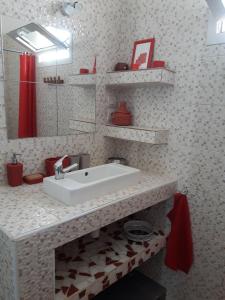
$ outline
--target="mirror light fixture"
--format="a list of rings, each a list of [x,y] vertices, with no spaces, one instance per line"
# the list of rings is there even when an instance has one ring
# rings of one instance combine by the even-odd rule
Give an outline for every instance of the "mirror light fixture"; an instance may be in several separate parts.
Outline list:
[[[212,45],[225,44],[225,0],[206,0],[207,3],[210,9],[208,25],[207,45]]]
[[[19,28],[9,32],[6,34],[9,36],[14,40],[18,42],[30,50],[34,52],[39,52],[57,48],[60,48],[67,49],[68,47],[66,43],[66,38],[65,36],[65,41],[61,41],[60,39],[49,30],[48,30],[39,24],[35,23],[30,23],[28,24],[23,26]]]
[[[207,3],[210,9],[213,16],[217,18],[220,18],[224,16],[225,14],[225,0],[206,0]]]

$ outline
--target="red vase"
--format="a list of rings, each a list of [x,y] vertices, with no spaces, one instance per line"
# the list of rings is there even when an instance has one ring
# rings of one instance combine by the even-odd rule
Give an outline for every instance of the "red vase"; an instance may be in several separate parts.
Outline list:
[[[126,101],[125,103],[124,101],[120,103],[117,111],[113,113],[112,114],[112,124],[119,126],[127,126],[132,125],[132,116],[130,112],[129,112],[127,108]]]

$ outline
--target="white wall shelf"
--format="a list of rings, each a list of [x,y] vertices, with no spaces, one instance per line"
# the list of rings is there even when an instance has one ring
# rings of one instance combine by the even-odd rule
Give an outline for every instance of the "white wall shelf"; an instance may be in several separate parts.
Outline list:
[[[45,83],[49,86],[54,86],[59,87],[57,86],[65,87],[65,83],[61,84],[55,83]]]
[[[81,132],[92,133],[96,131],[96,122],[91,120],[80,120],[76,119],[78,120],[70,120],[69,123],[69,129],[79,131]]]
[[[125,127],[120,126],[116,126],[109,124],[111,125],[108,125],[104,126],[104,136],[106,137],[119,139],[133,141],[152,144],[156,145],[163,144],[167,144],[168,140],[169,130],[165,129],[151,128],[141,128],[129,126]]]
[[[86,87],[95,87],[96,85],[96,74],[86,74],[82,75],[79,74],[75,75],[71,75],[68,80],[69,85],[81,87],[85,88]]]
[[[144,87],[152,85],[158,85],[173,86],[175,82],[175,72],[167,69],[157,68],[159,69],[151,69],[145,70],[131,71],[115,72],[111,72],[107,73],[106,80],[106,86],[111,87],[127,86],[140,87]]]
[[[156,231],[148,242],[129,242],[124,236],[123,231],[119,226],[106,229],[106,232],[102,230],[99,240],[94,239],[89,236],[82,238],[64,246],[56,250],[56,285],[55,283],[56,291],[55,300],[66,300],[70,299],[77,300],[82,299],[86,300],[91,299],[105,289],[113,284],[156,254],[165,247],[166,237],[162,231]]]

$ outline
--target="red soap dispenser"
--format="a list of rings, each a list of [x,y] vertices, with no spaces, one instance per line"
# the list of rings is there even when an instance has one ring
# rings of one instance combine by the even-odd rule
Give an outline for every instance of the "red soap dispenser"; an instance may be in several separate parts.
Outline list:
[[[17,154],[13,153],[12,160],[12,162],[7,164],[7,172],[8,184],[13,187],[19,186],[22,185],[23,181],[23,164],[19,163],[18,164],[17,157],[20,154]]]

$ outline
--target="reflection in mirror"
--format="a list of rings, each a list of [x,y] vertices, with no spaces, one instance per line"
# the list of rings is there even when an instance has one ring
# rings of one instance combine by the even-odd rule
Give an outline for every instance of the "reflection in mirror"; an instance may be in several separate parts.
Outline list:
[[[10,81],[5,81],[5,86],[11,86],[5,89],[6,111],[7,125],[8,137],[11,139],[31,137],[39,136],[40,137],[57,136],[57,96],[55,88],[50,88],[42,84],[36,83],[36,116],[34,116],[34,112],[27,113],[26,111],[21,111],[26,109],[26,107],[19,109],[19,101],[18,103],[20,86],[21,85],[27,84],[27,87],[31,86],[32,87],[33,83],[22,83]],[[25,115],[30,115],[32,118],[29,120],[24,119]],[[19,117],[21,117],[23,123],[19,125]],[[29,107],[30,110],[33,107]],[[32,101],[31,97],[29,100]]]
[[[68,85],[59,86],[57,90],[58,96],[58,135],[64,135],[73,134],[74,130],[82,132],[95,132],[95,105],[93,105],[93,99],[95,99],[95,88],[86,88],[76,87]]]
[[[86,66],[87,60],[89,65],[93,67],[95,56],[95,39],[84,39],[78,42],[74,39],[73,29],[69,29],[62,25],[49,22],[45,24],[40,24],[37,22],[26,22],[9,17],[3,16],[1,19],[1,25],[3,44],[3,54],[4,72],[6,115],[8,134],[9,139],[66,135],[95,132],[95,86],[88,88],[84,88],[80,86],[70,85],[70,79],[71,75],[77,74],[80,68]]]
[[[94,73],[93,66],[94,68],[95,59],[96,39],[92,38],[74,42],[74,52],[75,57],[72,64],[60,64],[59,59],[57,59],[57,75],[64,79],[65,83],[63,86],[58,86],[57,92],[58,94],[58,129],[59,135],[63,135],[72,134],[75,130],[78,132],[95,132],[95,104],[96,92],[95,85],[90,86],[71,84],[71,78],[78,77],[87,81],[84,75],[70,76],[79,73],[80,68],[87,65],[87,60],[89,60],[89,66],[90,72]],[[87,77],[97,76],[89,74]]]

